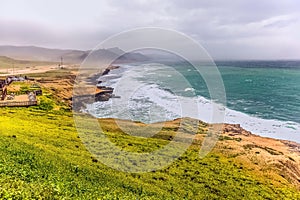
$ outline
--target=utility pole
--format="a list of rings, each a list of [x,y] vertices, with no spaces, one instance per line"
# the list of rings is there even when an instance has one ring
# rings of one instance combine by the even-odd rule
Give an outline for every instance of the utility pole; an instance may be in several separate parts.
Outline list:
[[[12,69],[13,67],[12,75],[14,75],[14,70],[15,72],[14,67],[14,61],[12,61]]]
[[[61,55],[61,62],[60,65],[62,69],[63,67],[63,57]]]

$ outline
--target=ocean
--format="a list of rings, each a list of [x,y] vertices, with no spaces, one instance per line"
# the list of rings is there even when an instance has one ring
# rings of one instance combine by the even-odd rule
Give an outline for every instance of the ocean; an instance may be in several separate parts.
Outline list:
[[[300,142],[300,61],[218,61],[216,64],[222,77],[226,94],[225,116],[223,121],[216,121],[212,120],[211,113],[213,104],[218,104],[218,99],[211,99],[208,89],[203,79],[192,66],[185,62],[171,63],[141,63],[121,65],[120,68],[111,71],[108,75],[100,77],[99,80],[103,81],[100,85],[110,86],[115,88],[114,94],[122,97],[111,99],[106,102],[97,102],[88,106],[87,110],[93,115],[99,118],[106,118],[110,117],[140,121],[147,123],[170,120],[181,117],[191,117],[199,119],[206,122],[221,122],[239,124],[244,128],[255,134],[263,136]],[[186,109],[187,105],[191,105],[190,109]],[[181,104],[185,104],[184,108]]]

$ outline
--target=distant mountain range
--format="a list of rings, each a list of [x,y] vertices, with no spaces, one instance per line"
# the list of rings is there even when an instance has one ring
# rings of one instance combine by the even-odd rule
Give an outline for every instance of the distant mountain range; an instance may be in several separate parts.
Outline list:
[[[0,56],[6,56],[14,59],[23,60],[45,61],[54,62],[60,62],[62,56],[64,63],[81,63],[91,52],[90,50],[86,51],[81,50],[63,49],[53,49],[31,46],[0,46]],[[150,58],[140,53],[126,53],[122,50],[116,47],[115,48],[103,49],[98,49],[92,53],[92,59],[113,58],[118,58],[117,62],[126,62],[124,63],[133,62],[141,62],[150,60]]]

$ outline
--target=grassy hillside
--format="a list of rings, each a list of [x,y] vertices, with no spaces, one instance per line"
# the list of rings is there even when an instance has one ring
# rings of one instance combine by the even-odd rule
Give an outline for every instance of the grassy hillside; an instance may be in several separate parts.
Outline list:
[[[13,67],[17,69],[18,68],[22,68],[38,66],[43,65],[49,65],[58,64],[54,62],[51,62],[37,61],[19,60],[14,59],[4,56],[0,56],[0,69],[12,69]]]
[[[5,56],[16,59],[23,60],[49,61],[54,62],[60,62],[61,57],[63,57],[64,63],[82,63],[85,58],[90,54],[91,50],[85,51],[80,50],[64,49],[52,49],[40,47],[30,46],[0,46],[0,56]],[[140,53],[128,53],[121,55],[125,52],[118,48],[111,48],[107,49],[98,49],[94,51],[89,59],[89,63],[99,64],[100,59],[114,59],[122,55],[118,60],[118,62],[123,62],[134,61],[136,62],[148,60],[148,57]]]
[[[7,56],[15,59],[26,60],[46,61],[50,61],[59,62],[61,57],[70,54],[77,55],[77,54],[81,55],[85,52],[83,51],[70,50],[56,49],[52,49],[40,47],[30,46],[0,46],[0,55],[5,56]]]
[[[217,151],[211,153],[203,159],[198,158],[199,145],[195,144],[191,146],[187,152],[170,166],[162,170],[150,173],[134,174],[120,172],[109,168],[94,159],[90,153],[86,150],[76,132],[71,113],[63,111],[43,111],[38,108],[1,108],[0,127],[0,198],[6,198],[21,199],[25,198],[66,199],[137,199],[224,199],[295,199],[300,198],[300,194],[289,182],[278,182],[255,173],[241,164]],[[130,136],[122,134],[111,120],[102,120],[103,124],[107,126],[107,135],[117,144],[128,150],[136,150],[141,146],[145,146],[145,141],[137,140]],[[161,147],[168,141],[158,138],[153,138],[147,141],[147,147]],[[165,129],[165,132],[170,133],[173,129]]]
[[[185,153],[173,163],[159,171],[146,173],[125,173],[110,168],[103,164],[88,152],[76,130],[71,111],[68,111],[67,103],[61,100],[69,98],[73,76],[67,71],[60,72],[56,71],[37,76],[50,79],[54,82],[41,84],[44,95],[40,98],[40,106],[25,108],[0,108],[0,199],[277,199],[300,199],[298,175],[299,165],[299,155],[290,151],[288,147],[283,142],[251,135],[235,126],[227,126],[226,131],[222,136],[212,152],[203,159],[199,158],[199,149],[208,128],[207,124],[201,123],[196,138],[193,143]],[[166,123],[160,133],[151,138],[140,138],[128,135],[122,132],[112,118],[99,120],[108,138],[119,147],[127,151],[136,152],[147,152],[164,147],[175,134],[177,130],[178,120]],[[126,121],[122,121],[123,125],[132,126]],[[91,128],[87,132],[93,134],[95,130]],[[153,124],[150,128],[155,128],[160,124]],[[184,130],[190,132],[189,127]]]

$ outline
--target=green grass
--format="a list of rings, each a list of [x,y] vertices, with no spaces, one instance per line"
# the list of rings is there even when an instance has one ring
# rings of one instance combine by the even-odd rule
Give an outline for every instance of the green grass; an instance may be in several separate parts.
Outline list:
[[[23,81],[24,82],[20,81],[21,82],[12,82],[8,87],[8,94],[9,94],[13,93],[17,95],[28,94],[30,92],[41,89],[37,84],[32,84],[34,83]],[[16,87],[17,86],[21,88],[17,91],[15,90],[11,91],[10,89],[14,87]]]
[[[171,165],[159,171],[139,174],[121,172],[110,168],[96,161],[93,157],[85,148],[77,134],[71,112],[61,111],[44,111],[37,108],[0,108],[0,115],[0,198],[5,199],[127,199],[262,199],[296,199],[300,197],[298,192],[290,184],[273,185],[272,181],[254,174],[250,170],[218,153],[212,153],[203,159],[198,158],[198,146],[194,145],[181,157]],[[124,134],[108,120],[103,120],[107,135],[115,143],[125,150],[132,151],[150,151],[161,147],[169,141],[160,138],[140,139]],[[175,130],[168,129],[164,131],[171,132]]]
[[[199,151],[200,147],[195,141],[185,153],[171,164],[158,171],[145,173],[128,173],[109,168],[94,157],[82,143],[87,141],[76,130],[72,113],[58,102],[49,90],[43,88],[43,96],[39,97],[40,105],[28,108],[0,108],[0,199],[295,199],[300,198],[300,193],[287,181],[279,182],[256,173],[241,164],[217,151],[213,151],[203,159],[199,159]],[[157,134],[150,138],[146,138],[127,135],[116,125],[112,119],[104,119],[99,122],[109,140],[124,151],[144,153],[161,149],[173,139],[178,129],[177,123],[171,123],[166,126]],[[97,138],[97,134],[90,121],[86,121],[86,132],[90,133],[91,145]],[[204,135],[207,129],[207,124],[201,123],[197,134]],[[45,73],[45,77],[56,77],[62,75],[59,71]],[[112,156],[109,148],[103,145],[101,150],[108,157]],[[123,125],[134,131],[134,126],[123,120]],[[124,166],[130,166],[134,160],[124,160]],[[189,132],[192,127],[187,122],[184,131]],[[156,128],[159,124],[153,124],[149,129]],[[231,140],[231,138],[223,137],[219,140]],[[159,165],[162,160],[157,160],[154,164]],[[30,87],[24,83],[18,83],[25,87]]]
[[[66,76],[71,76],[72,74],[72,70],[68,69],[61,69],[57,70],[53,70],[41,73],[32,73],[24,74],[31,78],[40,78],[44,79],[43,78],[47,79],[60,78],[66,78]]]
[[[89,152],[83,144],[83,135],[77,133],[72,114],[69,110],[59,99],[55,98],[51,89],[43,88],[43,96],[39,97],[40,105],[28,108],[0,108],[0,199],[256,199],[300,199],[300,192],[275,171],[271,172],[278,177],[271,177],[258,172],[246,163],[240,162],[232,156],[221,153],[219,146],[203,159],[199,158],[199,152],[201,141],[195,141],[185,153],[171,164],[158,171],[145,173],[128,173],[109,168]],[[124,151],[144,153],[161,149],[173,139],[178,129],[177,123],[171,123],[166,126],[157,134],[150,138],[135,137],[126,134],[116,125],[112,119],[104,119],[99,122],[109,140]],[[29,77],[50,79],[64,78],[71,75],[69,70],[65,69],[36,74],[30,74]],[[209,125],[201,122],[197,131],[198,136],[204,137]],[[232,140],[238,143],[241,139],[225,136],[220,136],[219,141],[225,141]],[[96,137],[95,129],[86,121],[87,127],[85,131]],[[274,149],[263,148],[273,155],[282,155]],[[25,91],[32,86],[27,83],[12,83],[21,85]],[[101,146],[107,157],[111,156],[110,149]],[[186,124],[184,131],[190,132],[193,127]],[[132,125],[127,122],[122,122],[124,126],[134,129]],[[135,160],[125,161],[124,166],[130,165]],[[245,149],[257,148],[256,146],[246,145]],[[0,65],[5,61],[0,57]],[[159,125],[155,124],[149,128],[154,128]],[[160,165],[160,160],[156,160],[156,164]]]

